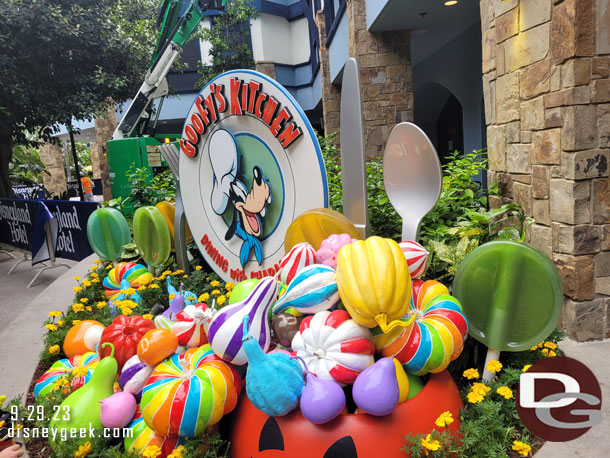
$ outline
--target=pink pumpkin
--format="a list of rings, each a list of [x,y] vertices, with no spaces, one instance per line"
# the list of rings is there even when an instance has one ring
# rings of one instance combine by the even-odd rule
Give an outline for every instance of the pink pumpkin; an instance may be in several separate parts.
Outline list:
[[[136,411],[137,402],[133,394],[126,392],[118,392],[100,402],[101,404],[100,419],[105,428],[124,428],[132,419]]]

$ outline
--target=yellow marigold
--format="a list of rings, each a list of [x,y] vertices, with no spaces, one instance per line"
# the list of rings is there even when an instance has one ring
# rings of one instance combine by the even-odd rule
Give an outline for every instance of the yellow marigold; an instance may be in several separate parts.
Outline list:
[[[227,291],[225,294],[225,295],[228,299],[231,295],[232,291]]]
[[[95,260],[94,263],[95,265],[99,265],[101,262],[101,260],[99,259]]]
[[[210,293],[213,295],[220,295],[220,291],[217,289],[214,290]]]
[[[472,386],[470,391],[481,395],[484,396],[491,390],[491,388],[483,383],[475,382]]]
[[[546,348],[554,350],[557,349],[557,345],[555,343],[548,341],[549,342],[544,342],[543,346]]]
[[[211,282],[210,281],[210,286],[215,287],[219,286],[220,285],[220,281],[216,280],[215,280]]]
[[[84,445],[80,445],[78,449],[74,454],[74,458],[82,458],[86,456],[90,453],[92,449],[92,445],[91,442],[87,441]]]
[[[53,386],[52,391],[57,391],[67,386],[67,381],[63,376],[59,378],[53,383]]]
[[[75,319],[77,320],[73,320],[72,322],[72,326],[76,325],[82,322],[80,321],[82,320]]]
[[[158,289],[159,287],[159,285],[157,284],[151,284],[149,287],[149,288],[154,289]]]
[[[550,350],[547,356],[549,357],[553,357],[557,356],[556,352],[552,350]]]
[[[122,314],[126,316],[130,316],[133,313],[131,309],[127,307],[125,307],[121,309]]]
[[[198,301],[202,303],[202,302],[206,302],[209,298],[210,297],[209,293],[203,293],[198,297]]]
[[[216,299],[217,304],[219,305],[223,305],[226,301],[227,300],[226,296],[222,295]]]
[[[98,278],[98,274],[94,272],[93,271],[90,275],[91,278]]]
[[[196,272],[197,271],[198,271],[202,270],[202,266],[198,265],[195,267]]]
[[[133,288],[129,288],[126,290],[126,294],[130,296],[135,294],[135,289]]]
[[[48,316],[51,317],[59,317],[61,314],[61,312],[57,311],[53,311],[49,312]]]
[[[168,458],[183,458],[183,455],[185,448],[183,445],[181,445],[174,449],[170,455],[168,455]]]
[[[81,277],[80,276],[76,276],[73,278],[75,279],[73,280],[78,282],[79,281]]]
[[[54,324],[46,324],[45,327],[50,331],[57,331],[57,326]]]
[[[50,354],[55,354],[59,352],[60,350],[60,349],[59,345],[52,345],[48,350]]]
[[[549,352],[549,349],[545,348],[542,348],[541,351],[542,354],[546,356],[548,356]]]
[[[156,458],[160,455],[162,454],[162,450],[157,446],[147,446],[144,451],[142,455],[143,458]]]
[[[507,399],[509,399],[513,398],[513,393],[511,389],[509,387],[505,386],[501,386],[495,391],[502,396]]]
[[[108,264],[110,265],[106,266],[107,271],[108,270],[112,269],[113,265],[112,267],[112,264]]]
[[[480,377],[478,370],[474,368],[472,368],[465,370],[463,373],[463,377],[464,377],[470,380],[472,379],[476,379]]]
[[[100,282],[99,278],[94,278],[92,281],[92,283],[98,283]]]
[[[188,277],[188,275],[184,274],[183,277],[185,279],[189,278]]]
[[[83,284],[86,287],[90,287],[92,285],[91,281],[87,280],[85,280],[84,279]]]
[[[229,282],[225,284],[225,288],[230,291],[231,290],[234,288],[235,284],[233,282]]]
[[[104,309],[102,308],[106,307],[107,303],[104,301],[98,301],[96,305],[97,308],[100,309]]]
[[[169,300],[173,300],[175,298],[176,294],[174,293],[173,293],[169,295]]]
[[[172,271],[170,270],[166,270],[162,272],[162,275],[167,276],[167,275],[171,275],[172,273]]]
[[[437,419],[435,420],[435,424],[439,427],[443,427],[447,426],[448,427],[452,422],[453,424],[454,420],[452,416],[452,413],[448,411],[444,411],[446,412],[441,413]]]
[[[81,303],[75,303],[74,305],[73,303],[72,309],[75,313],[82,312],[84,309],[84,305]]]
[[[495,373],[501,371],[502,367],[502,365],[499,361],[495,360],[490,360],[486,367],[486,368],[489,372],[493,372]]]
[[[86,303],[90,300],[87,298],[81,298],[80,301],[82,303]]]
[[[426,437],[421,439],[421,445],[426,449],[431,451],[435,451],[439,449],[440,449],[441,445],[439,441],[437,440],[432,440],[431,438],[431,434],[428,434]]]
[[[84,367],[80,366],[78,366],[72,370],[72,373],[74,377],[83,377],[87,375],[88,369]]]
[[[85,309],[87,312],[92,312],[92,307],[90,306],[86,306]]]
[[[522,372],[525,372],[533,365],[529,364],[527,365],[525,365],[522,370]]]
[[[534,351],[543,346],[543,342],[540,342],[540,343],[530,348],[530,351]]]
[[[59,320],[57,323],[57,324],[59,327],[63,327],[63,326],[65,323],[65,321],[63,320]]]
[[[121,306],[125,308],[126,307],[132,309],[136,308],[138,305],[137,303],[131,300],[127,299],[128,300],[121,301]]]
[[[523,442],[515,440],[513,443],[512,450],[516,450],[515,451],[523,456],[527,456],[530,454],[531,450],[531,446]]]
[[[143,291],[147,289],[147,286],[143,285],[138,289],[139,292]]]
[[[484,396],[481,395],[475,392],[470,391],[467,395],[468,402],[474,404],[480,402],[484,400]]]
[[[185,270],[179,269],[175,271],[171,274],[174,275],[179,275],[184,273],[184,271]]]
[[[151,314],[145,314],[141,316],[143,317],[142,318],[146,319],[153,320],[154,316]]]
[[[77,286],[73,288],[73,291],[77,293],[82,291],[82,287],[78,286]]]
[[[140,285],[142,286],[147,285],[149,284],[151,280],[149,280],[149,279],[145,277],[145,278],[140,281]]]

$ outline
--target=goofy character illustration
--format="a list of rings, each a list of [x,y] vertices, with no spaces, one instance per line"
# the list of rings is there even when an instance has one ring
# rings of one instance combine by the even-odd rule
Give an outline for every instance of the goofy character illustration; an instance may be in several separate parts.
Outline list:
[[[244,268],[253,250],[258,264],[262,264],[263,257],[262,246],[260,241],[263,231],[263,219],[266,213],[266,207],[271,204],[271,189],[259,166],[254,166],[252,172],[252,185],[250,191],[238,178],[240,157],[236,141],[231,133],[222,128],[213,133],[209,143],[209,155],[213,173],[213,185],[211,197],[212,208],[216,214],[221,215],[225,212],[229,203],[233,205],[233,216],[232,221],[225,236],[225,240],[229,240],[235,235],[243,241],[240,251],[240,264]]]

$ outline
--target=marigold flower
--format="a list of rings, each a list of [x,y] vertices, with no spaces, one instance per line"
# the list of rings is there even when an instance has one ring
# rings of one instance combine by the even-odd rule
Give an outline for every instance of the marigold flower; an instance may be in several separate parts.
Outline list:
[[[522,372],[525,372],[533,365],[529,364],[527,365],[525,365],[522,370]]]
[[[548,356],[549,352],[549,349],[545,348],[543,348],[542,347],[541,352],[544,356]]]
[[[98,283],[100,282],[99,278],[94,278],[92,281],[92,283]]]
[[[59,320],[57,323],[57,324],[59,327],[63,327],[63,326],[65,323],[65,321],[63,320]]]
[[[99,309],[104,309],[102,308],[106,307],[107,303],[104,301],[99,301],[96,303],[96,307]]]
[[[472,391],[467,394],[467,398],[468,402],[474,404],[480,402],[484,400],[484,396],[476,392],[472,392]]]
[[[154,316],[151,314],[145,314],[141,316],[143,317],[142,318],[146,319],[153,320]]]
[[[57,326],[54,324],[45,324],[45,327],[50,331],[57,331]]]
[[[92,307],[90,306],[86,306],[85,309],[87,312],[92,312]]]
[[[162,272],[162,275],[167,276],[167,275],[171,275],[172,273],[172,271],[170,270],[166,270]]]
[[[138,305],[137,303],[131,300],[128,299],[126,300],[121,301],[121,307],[126,307],[132,309],[136,308]]]
[[[91,278],[98,278],[98,274],[94,272],[93,271],[90,275]]]
[[[188,275],[184,274],[183,277],[185,279],[189,278],[188,277]]]
[[[162,450],[157,446],[147,446],[142,454],[143,458],[157,458],[160,454],[161,456]]]
[[[91,442],[87,441],[84,445],[80,445],[78,449],[74,454],[74,458],[82,458],[86,456],[90,453],[92,449],[92,445]]]
[[[150,285],[149,288],[154,289],[158,289],[159,287],[159,285],[158,284],[154,284],[154,283]]]
[[[86,287],[90,287],[92,285],[91,281],[87,280],[85,280],[84,279],[83,284]]]
[[[546,348],[554,350],[557,349],[557,344],[556,344],[552,342],[548,341],[549,342],[544,342],[543,346]]]
[[[466,370],[463,373],[463,377],[464,377],[470,380],[471,379],[475,379],[480,377],[478,370],[474,368],[471,368]]]
[[[87,298],[81,298],[80,301],[82,303],[86,303],[90,300]]]
[[[435,420],[435,424],[439,427],[443,427],[447,426],[448,427],[452,422],[453,424],[454,420],[452,416],[452,413],[448,411],[444,411],[446,412],[441,413],[437,419]]]
[[[223,305],[226,301],[227,300],[226,296],[222,295],[216,299],[217,304],[219,305]]]
[[[209,298],[210,297],[209,293],[203,293],[198,297],[198,301],[201,303],[206,302]]]
[[[503,366],[502,365],[499,361],[496,360],[492,360],[487,364],[486,369],[490,372],[495,372],[493,373],[500,372]]]
[[[124,307],[122,308],[121,309],[121,313],[126,316],[128,316],[132,315],[133,311],[129,308],[128,307]]]
[[[138,289],[139,292],[143,291],[147,289],[147,286],[143,285]]]
[[[72,309],[75,313],[82,312],[84,309],[84,305],[81,303],[75,303],[74,305],[73,303]]]
[[[79,377],[83,377],[87,375],[88,369],[84,367],[80,366],[78,366],[72,370],[72,373],[75,378]]]
[[[540,343],[530,348],[530,351],[534,351],[537,350],[537,349],[542,347],[543,343],[544,342],[540,342]]]
[[[513,443],[512,449],[523,456],[527,456],[530,454],[531,450],[531,446],[523,442],[515,440]]]
[[[235,286],[234,282],[228,282],[225,284],[225,288],[230,291],[230,290],[234,289]]]
[[[509,399],[513,398],[513,393],[511,389],[509,387],[505,386],[501,386],[495,391],[502,396],[507,399]]]
[[[95,260],[94,263],[95,265],[99,265],[101,262],[101,260],[99,259]]]
[[[48,316],[51,317],[58,317],[62,314],[61,313],[60,311],[53,311],[49,312]]]
[[[232,291],[227,291],[225,294],[226,297],[229,298],[230,298],[230,297],[232,293]]]
[[[53,386],[52,391],[57,391],[67,386],[67,381],[63,376],[59,378],[53,383]]]
[[[140,281],[140,286],[148,285],[148,284],[152,281],[147,278],[145,278]]]
[[[83,288],[79,286],[76,287],[75,288],[74,286],[73,291],[77,293],[82,291]]]
[[[491,389],[490,387],[483,383],[478,382],[474,382],[471,388],[471,391],[479,394],[483,396],[485,396]]]
[[[220,295],[220,291],[217,289],[214,290],[210,293],[213,295]]]
[[[210,282],[210,286],[215,287],[219,286],[220,285],[220,281],[216,280],[214,280]]]
[[[106,266],[107,271],[108,270],[112,269],[113,265],[112,267],[112,263]]]
[[[78,282],[79,281],[81,277],[80,276],[76,276],[73,278],[75,279],[73,280]]]
[[[557,356],[556,352],[552,350],[549,351],[547,356],[549,357],[553,357]]]
[[[195,267],[196,272],[197,271],[198,271],[202,270],[202,266],[198,265]]]
[[[72,326],[76,325],[82,322],[80,321],[82,320],[75,319],[77,320],[73,320],[72,322]]]
[[[179,269],[175,271],[171,274],[174,275],[179,275],[184,273],[184,271],[185,270]]]
[[[428,434],[426,437],[421,439],[421,445],[428,450],[433,451],[440,449],[441,445],[439,441],[434,439],[433,441],[431,438],[431,434]]]
[[[174,449],[170,455],[168,455],[168,458],[183,458],[183,455],[185,448],[183,445],[181,445]]]
[[[55,354],[59,352],[60,350],[60,349],[59,345],[52,345],[48,350],[50,354]]]
[[[174,293],[173,293],[169,295],[169,300],[173,300],[175,298],[176,294]]]

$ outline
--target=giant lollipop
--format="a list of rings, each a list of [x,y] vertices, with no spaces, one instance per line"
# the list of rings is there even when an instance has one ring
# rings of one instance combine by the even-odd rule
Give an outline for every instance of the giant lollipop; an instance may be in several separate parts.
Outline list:
[[[113,208],[104,207],[96,210],[90,215],[87,224],[87,235],[90,246],[100,258],[115,261],[119,259],[124,245],[130,243],[131,237],[128,224],[122,213]]]
[[[482,245],[470,253],[459,266],[453,285],[453,293],[462,305],[464,313],[468,319],[469,331],[471,336],[488,346],[488,350],[483,378],[488,381],[493,380],[493,374],[485,370],[489,361],[498,359],[500,351],[522,351],[533,346],[548,337],[558,322],[563,302],[563,296],[560,278],[556,268],[550,259],[540,251],[524,243],[508,241],[495,241]]]
[[[150,206],[138,208],[135,213],[133,221],[134,233],[134,240],[144,260],[148,265],[149,270],[164,263],[169,257],[171,246],[170,233],[166,222],[161,212],[157,208]]]

